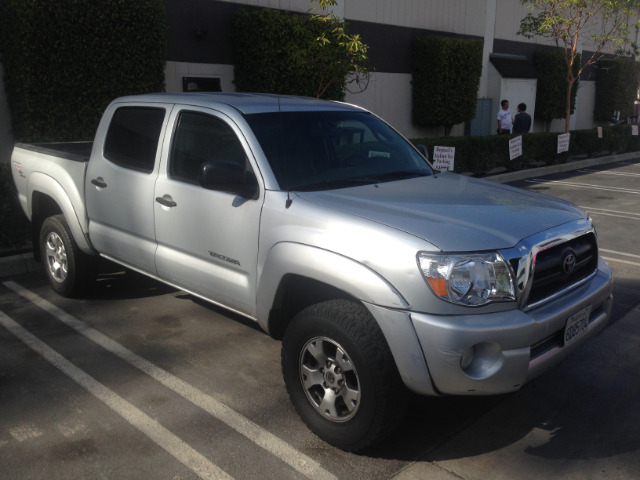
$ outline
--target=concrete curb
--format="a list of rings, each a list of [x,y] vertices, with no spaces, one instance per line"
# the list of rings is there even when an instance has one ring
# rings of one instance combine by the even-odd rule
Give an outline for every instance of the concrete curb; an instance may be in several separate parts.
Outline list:
[[[505,183],[517,181],[540,176],[577,170],[583,168],[613,163],[640,158],[640,152],[629,152],[622,154],[590,158],[583,160],[572,161],[567,163],[511,172],[485,177],[485,179],[500,183]]]
[[[555,165],[500,174],[487,177],[484,179],[500,183],[505,183],[523,180],[529,178],[576,170],[584,168],[640,158],[640,152],[630,152],[623,154],[591,158],[583,160],[569,162],[564,164]],[[41,270],[41,264],[35,262],[31,253],[24,253],[22,254],[4,257],[0,257],[0,278],[28,273]]]

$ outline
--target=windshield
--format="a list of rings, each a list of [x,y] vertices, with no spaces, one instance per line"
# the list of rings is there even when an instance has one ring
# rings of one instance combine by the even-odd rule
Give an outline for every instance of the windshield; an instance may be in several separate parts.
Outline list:
[[[431,175],[432,171],[425,159],[403,138],[387,125],[374,116],[365,112],[335,111],[306,111],[251,114],[246,116],[268,160],[281,189],[312,191],[391,181],[406,178]]]

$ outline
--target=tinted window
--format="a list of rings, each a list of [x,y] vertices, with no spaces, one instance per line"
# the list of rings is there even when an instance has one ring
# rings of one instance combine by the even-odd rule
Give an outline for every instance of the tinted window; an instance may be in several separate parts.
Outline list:
[[[207,162],[218,162],[225,161],[237,163],[246,168],[247,164],[244,150],[234,131],[227,123],[213,116],[195,112],[184,112],[180,114],[175,132],[170,155],[169,174],[171,178],[191,183],[197,184],[202,165]]]
[[[432,170],[422,156],[401,136],[378,118],[365,112],[333,111],[309,111],[254,114],[246,116],[263,150],[282,190],[316,190],[337,188],[390,181],[432,174]]]
[[[121,166],[142,172],[149,173],[153,171],[160,133],[165,115],[165,110],[160,108],[136,107],[122,107],[115,111],[108,130],[105,142],[104,151],[105,158]]]

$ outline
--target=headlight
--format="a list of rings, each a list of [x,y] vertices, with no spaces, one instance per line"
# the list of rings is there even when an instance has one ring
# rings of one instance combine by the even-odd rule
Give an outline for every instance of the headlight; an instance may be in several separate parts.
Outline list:
[[[455,304],[470,306],[480,306],[492,302],[500,302],[515,301],[515,293],[514,284],[511,272],[505,260],[498,253],[474,254],[436,254],[422,252],[418,253],[418,262],[423,275],[433,292],[442,299]]]

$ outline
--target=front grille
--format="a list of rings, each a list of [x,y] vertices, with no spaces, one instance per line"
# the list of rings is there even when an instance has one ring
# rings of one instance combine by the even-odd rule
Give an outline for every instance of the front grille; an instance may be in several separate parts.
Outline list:
[[[532,263],[533,276],[530,280],[531,286],[526,299],[526,305],[530,306],[542,301],[590,276],[597,270],[598,260],[598,250],[596,237],[594,231],[590,231],[581,235],[561,243],[553,244],[549,247],[543,248],[535,253]],[[522,258],[512,258],[510,262],[514,271],[518,271],[518,265]]]

